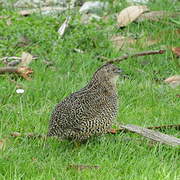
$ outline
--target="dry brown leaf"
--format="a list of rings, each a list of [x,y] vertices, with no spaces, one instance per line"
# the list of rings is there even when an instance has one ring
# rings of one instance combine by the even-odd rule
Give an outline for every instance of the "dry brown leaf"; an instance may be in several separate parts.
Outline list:
[[[137,22],[141,22],[147,20],[154,21],[158,21],[166,17],[174,17],[180,15],[180,13],[176,12],[178,13],[173,13],[165,11],[152,11],[150,12],[144,13],[139,16],[136,20]]]
[[[111,39],[111,40],[115,46],[116,47],[119,49],[124,48],[122,47],[128,46],[136,42],[136,40],[132,38],[128,37],[120,36],[113,36]]]
[[[33,56],[29,53],[23,52],[21,58],[21,62],[19,66],[28,66],[31,62],[33,60]]]
[[[173,76],[168,78],[163,81],[167,83],[173,88],[174,88],[180,85],[180,75],[175,75]]]
[[[101,167],[97,166],[83,165],[70,165],[69,168],[73,168],[78,170],[91,169],[98,169]]]
[[[124,9],[118,14],[117,18],[118,26],[121,27],[127,26],[127,25],[135,20],[143,13],[147,11],[148,11],[148,10],[147,6],[130,6]]]
[[[33,73],[33,70],[31,68],[24,66],[22,66],[17,69],[19,70],[17,70],[20,75],[21,76],[25,79],[27,80],[31,80],[32,79],[28,76]]]
[[[118,133],[116,129],[111,129],[106,133],[111,134],[117,134]],[[119,129],[118,128],[118,130],[119,130]]]
[[[172,50],[173,53],[178,57],[180,57],[180,47],[173,47]]]

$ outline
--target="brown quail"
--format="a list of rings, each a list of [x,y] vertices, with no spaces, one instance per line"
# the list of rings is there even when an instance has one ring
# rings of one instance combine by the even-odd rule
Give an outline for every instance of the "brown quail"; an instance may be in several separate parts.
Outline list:
[[[116,82],[119,75],[121,71],[119,68],[112,64],[106,64],[99,68],[94,74],[90,82],[83,88],[67,97],[55,107],[50,120],[48,136],[57,136],[62,139],[66,139],[78,141],[82,141],[86,140],[92,136],[98,136],[103,134],[107,132],[111,127],[113,121],[116,116],[118,108],[118,99],[117,95]]]

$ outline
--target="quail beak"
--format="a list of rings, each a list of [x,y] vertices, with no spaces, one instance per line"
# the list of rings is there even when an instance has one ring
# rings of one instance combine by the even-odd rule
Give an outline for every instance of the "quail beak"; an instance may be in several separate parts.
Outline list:
[[[114,72],[121,75],[123,71],[122,69],[118,69]]]

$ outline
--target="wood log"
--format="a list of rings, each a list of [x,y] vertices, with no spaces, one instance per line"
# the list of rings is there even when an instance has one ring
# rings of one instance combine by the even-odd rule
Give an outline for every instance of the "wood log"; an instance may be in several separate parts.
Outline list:
[[[152,130],[142,127],[135,125],[129,124],[127,125],[120,125],[120,128],[126,129],[127,130],[141,135],[145,137],[154,141],[173,146],[179,146],[180,148],[180,139],[173,136],[162,133]]]

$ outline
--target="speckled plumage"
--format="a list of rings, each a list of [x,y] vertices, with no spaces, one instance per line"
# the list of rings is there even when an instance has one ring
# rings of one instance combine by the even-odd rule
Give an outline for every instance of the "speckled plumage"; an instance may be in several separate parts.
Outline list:
[[[118,108],[118,100],[116,86],[116,81],[118,77],[121,70],[112,64],[107,64],[98,69],[94,74],[92,80],[83,88],[67,97],[61,102],[56,106],[52,114],[49,126],[49,130],[48,135],[51,136],[57,136],[63,139],[68,139],[78,141],[82,141],[86,140],[92,136],[97,136],[106,133],[110,128],[114,119],[116,116]]]

